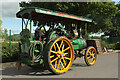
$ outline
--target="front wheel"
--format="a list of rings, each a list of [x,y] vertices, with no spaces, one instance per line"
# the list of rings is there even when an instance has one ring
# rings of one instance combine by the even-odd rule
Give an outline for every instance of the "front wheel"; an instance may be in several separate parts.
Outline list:
[[[73,61],[73,57],[74,53],[73,55],[74,51],[71,43],[66,37],[58,37],[54,39],[49,42],[45,49],[44,58],[44,63],[46,68],[50,71],[56,74],[61,74],[67,72],[65,71],[69,71],[68,70],[71,66]]]
[[[89,66],[91,66],[95,64],[97,57],[97,52],[95,48],[91,46],[89,47],[88,47],[85,53],[84,60],[85,58],[85,63]]]

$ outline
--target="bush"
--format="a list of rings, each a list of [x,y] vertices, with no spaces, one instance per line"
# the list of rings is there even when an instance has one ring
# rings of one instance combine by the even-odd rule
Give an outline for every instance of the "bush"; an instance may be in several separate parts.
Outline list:
[[[113,44],[109,44],[109,48],[111,49],[115,49],[115,47],[116,43],[111,43]]]
[[[11,54],[10,56],[9,49],[9,43],[7,42],[3,42],[2,45],[2,62],[7,62],[16,61],[17,59],[17,55],[19,52],[19,47],[18,43],[11,43]]]
[[[104,49],[104,47],[106,48],[110,48],[108,46],[108,43],[104,41],[102,41],[102,49]]]
[[[107,43],[106,41],[102,41],[102,50],[105,46],[107,49],[115,49],[115,47],[116,43]]]

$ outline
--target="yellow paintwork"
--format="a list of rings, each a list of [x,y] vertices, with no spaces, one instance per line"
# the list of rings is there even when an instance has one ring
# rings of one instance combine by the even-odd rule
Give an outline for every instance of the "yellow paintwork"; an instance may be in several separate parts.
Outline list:
[[[86,60],[89,65],[91,65],[95,64],[97,56],[97,53],[95,48],[94,47],[90,47],[87,51],[87,55],[86,56],[87,60]],[[88,56],[89,54],[89,58]],[[92,57],[93,56],[95,57]],[[89,60],[90,60],[90,61],[89,62]]]
[[[73,59],[73,53],[74,51],[72,45],[68,39],[63,37],[61,37],[57,39],[53,44],[50,49],[49,57],[51,68],[52,66],[52,69],[58,73],[63,73],[67,71],[70,67],[72,65]],[[56,57],[53,59],[51,59],[55,56],[58,56]],[[62,68],[60,68],[59,70],[60,64]],[[65,47],[66,45],[67,43],[67,47]],[[68,52],[65,51],[69,50],[68,51]],[[54,52],[53,50],[54,48]],[[54,54],[51,54],[52,53]]]

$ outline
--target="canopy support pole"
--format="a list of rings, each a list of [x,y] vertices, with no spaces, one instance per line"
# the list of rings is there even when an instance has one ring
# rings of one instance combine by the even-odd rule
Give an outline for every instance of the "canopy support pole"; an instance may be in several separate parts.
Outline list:
[[[30,36],[32,39],[32,25],[31,27],[32,18],[31,20],[32,17],[31,12],[29,18],[30,16]]]
[[[22,17],[22,32],[23,30],[23,23],[24,19]]]

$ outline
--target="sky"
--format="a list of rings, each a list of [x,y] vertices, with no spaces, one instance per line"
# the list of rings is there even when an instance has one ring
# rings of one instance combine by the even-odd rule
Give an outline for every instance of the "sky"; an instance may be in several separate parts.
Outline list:
[[[27,2],[31,0],[0,0],[0,17],[2,20],[2,27],[3,29],[6,28],[9,30],[11,29],[13,34],[18,34],[21,30],[21,25],[22,27],[21,22],[22,24],[21,19],[17,18],[16,17],[16,13],[20,10],[19,3],[19,2],[23,1],[27,1]],[[116,1],[116,5],[118,1],[119,3],[120,0],[114,0],[112,1]]]

